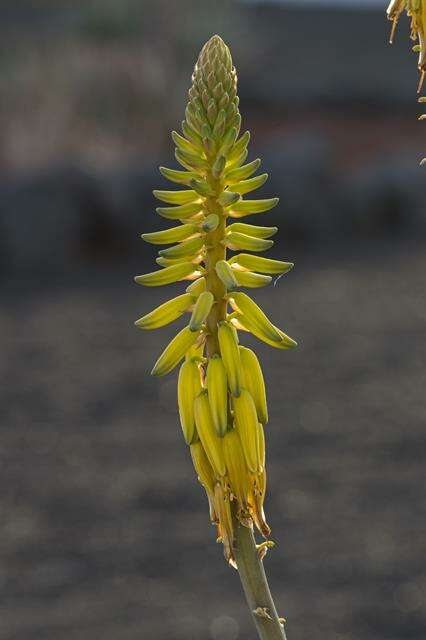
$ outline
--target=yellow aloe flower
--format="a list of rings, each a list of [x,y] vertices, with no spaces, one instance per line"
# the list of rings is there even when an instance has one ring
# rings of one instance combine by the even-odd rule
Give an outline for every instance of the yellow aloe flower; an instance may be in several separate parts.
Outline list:
[[[253,351],[239,344],[239,331],[250,332],[271,346],[280,349],[292,348],[297,344],[270,321],[251,297],[240,291],[241,287],[255,288],[269,284],[273,275],[281,275],[293,268],[291,263],[241,252],[228,259],[228,251],[262,252],[271,247],[278,228],[252,225],[234,220],[254,214],[262,214],[278,204],[278,198],[258,199],[243,198],[265,183],[268,174],[253,177],[260,164],[260,159],[245,164],[250,136],[247,131],[240,136],[241,118],[237,93],[237,76],[229,49],[217,34],[205,44],[195,66],[181,133],[172,132],[176,159],[183,169],[160,168],[161,174],[179,187],[175,191],[155,190],[154,196],[166,205],[156,209],[159,215],[180,224],[164,231],[143,234],[142,238],[149,243],[173,245],[159,252],[159,270],[135,278],[136,283],[147,286],[160,286],[179,281],[189,281],[186,292],[164,303],[137,321],[138,329],[149,330],[159,328],[187,314],[188,321],[159,357],[152,371],[153,375],[165,375],[179,365],[178,398],[180,420],[185,441],[189,447],[197,475],[207,494],[212,522],[217,526],[218,538],[223,544],[225,556],[231,565],[236,566],[235,528],[241,526],[258,529],[265,538],[271,533],[263,511],[266,486],[264,426],[268,420],[265,385],[260,363]]]
[[[398,21],[402,12],[405,10],[409,18],[411,18],[411,28],[410,37],[416,43],[413,47],[414,51],[419,54],[418,61],[418,68],[420,72],[420,77],[417,92],[421,93],[426,71],[426,0],[391,0],[387,10],[388,19],[392,21],[392,25],[390,37],[390,43],[393,42]]]

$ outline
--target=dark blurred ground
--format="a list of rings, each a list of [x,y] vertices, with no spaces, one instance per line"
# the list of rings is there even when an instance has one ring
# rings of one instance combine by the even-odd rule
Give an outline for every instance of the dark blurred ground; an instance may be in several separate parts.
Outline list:
[[[166,298],[166,290],[148,295],[129,284],[128,273],[108,274],[41,293],[28,286],[13,287],[1,312],[0,330],[3,337],[2,436],[1,456],[2,516],[1,541],[2,560],[0,636],[6,640],[46,638],[58,640],[155,638],[232,640],[254,637],[235,572],[226,566],[209,524],[206,501],[195,480],[188,452],[181,437],[176,408],[176,375],[156,381],[147,375],[155,358],[175,329],[140,335],[131,327],[131,320]],[[426,619],[424,460],[426,302],[424,296],[425,255],[421,246],[388,244],[380,253],[356,255],[331,261],[322,257],[301,261],[293,273],[259,298],[267,310],[301,343],[299,350],[287,353],[259,348],[267,377],[271,417],[268,433],[270,483],[267,510],[278,545],[265,560],[281,612],[288,618],[288,638],[387,639],[423,638]]]
[[[150,334],[137,333],[131,322],[174,292],[137,289],[131,276],[151,269],[153,254],[137,235],[157,226],[151,189],[162,185],[155,164],[174,165],[168,131],[180,122],[192,65],[204,40],[217,31],[230,43],[239,72],[243,115],[253,134],[250,159],[260,154],[271,177],[262,192],[281,197],[281,205],[268,216],[268,223],[279,223],[280,234],[271,255],[296,260],[296,269],[257,297],[278,323],[300,342],[300,349],[286,353],[259,348],[268,382],[271,418],[268,433],[270,487],[267,508],[277,546],[265,560],[280,611],[287,619],[288,639],[379,640],[424,640],[426,627],[425,512],[425,337],[426,333],[424,171],[417,167],[425,148],[421,125],[415,122],[415,63],[408,49],[406,20],[392,49],[385,45],[388,27],[381,11],[301,9],[221,1],[215,4],[189,1],[61,2],[2,1],[0,8],[0,247],[1,308],[0,465],[0,638],[6,640],[135,640],[141,638],[184,640],[249,640],[255,637],[236,574],[225,565],[208,521],[207,506],[182,439],[176,409],[176,375],[156,381],[148,376],[153,361],[175,331],[175,326]]]

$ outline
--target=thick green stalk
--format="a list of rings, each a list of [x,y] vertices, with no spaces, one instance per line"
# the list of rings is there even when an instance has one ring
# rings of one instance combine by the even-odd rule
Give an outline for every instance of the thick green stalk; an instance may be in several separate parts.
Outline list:
[[[238,569],[248,605],[251,611],[260,640],[287,640],[284,628],[280,622],[270,590],[262,561],[257,550],[253,530],[241,524],[234,517],[235,545],[235,552]]]

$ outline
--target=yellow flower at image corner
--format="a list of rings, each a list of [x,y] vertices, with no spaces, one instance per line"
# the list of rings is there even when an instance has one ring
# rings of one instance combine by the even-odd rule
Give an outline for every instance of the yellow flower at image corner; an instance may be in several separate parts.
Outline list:
[[[411,19],[411,29],[410,36],[413,41],[418,42],[414,45],[413,49],[419,56],[417,65],[420,72],[420,77],[417,92],[421,93],[426,71],[426,0],[391,0],[387,10],[387,17],[392,23],[390,38],[390,43],[393,43],[397,25],[401,14],[404,10]]]

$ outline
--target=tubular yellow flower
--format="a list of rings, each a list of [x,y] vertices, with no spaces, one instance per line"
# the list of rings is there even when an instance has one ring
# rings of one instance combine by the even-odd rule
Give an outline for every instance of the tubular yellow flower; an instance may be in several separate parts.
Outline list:
[[[218,328],[218,337],[223,363],[228,374],[229,386],[231,392],[233,396],[239,396],[241,392],[241,368],[240,355],[238,347],[238,342],[235,330],[233,328],[228,322],[221,322]]]
[[[205,489],[208,499],[210,511],[210,518],[212,523],[218,524],[218,519],[214,504],[214,492],[215,476],[212,468],[200,441],[190,444],[190,452],[194,467],[196,471],[199,482]]]
[[[209,291],[205,291],[200,294],[194,307],[189,324],[190,331],[198,331],[201,327],[205,321],[214,303],[214,298],[213,294]]]
[[[233,498],[237,501],[240,510],[247,509],[248,497],[251,489],[250,476],[246,464],[239,434],[235,429],[231,429],[226,434],[223,440],[223,449],[231,493]]]
[[[248,288],[257,288],[267,286],[272,280],[271,276],[261,274],[248,271],[236,271],[235,276],[239,286],[242,286]]]
[[[193,224],[185,224],[162,231],[142,234],[142,239],[151,244],[171,244],[185,240],[186,240],[192,236],[197,232],[197,225]]]
[[[189,359],[184,362],[180,369],[178,380],[178,405],[181,424],[184,437],[187,444],[193,443],[196,439],[196,433],[194,411],[194,405],[196,397],[201,393],[202,388],[199,364],[193,359]]]
[[[255,237],[255,236],[237,232],[231,232],[226,235],[225,241],[226,246],[232,250],[238,250],[242,249],[252,251],[265,251],[273,246],[273,241]]]
[[[232,257],[229,261],[233,269],[242,270],[257,271],[264,274],[285,274],[293,268],[293,263],[280,261],[243,253]]]
[[[193,263],[185,262],[184,263],[168,266],[162,270],[139,276],[136,276],[135,281],[139,284],[147,286],[159,286],[190,278],[194,275],[197,269]]]
[[[185,356],[187,352],[197,340],[197,333],[191,331],[189,327],[185,327],[173,338],[164,350],[156,362],[151,373],[153,375],[162,376],[167,374],[174,369],[177,365]]]
[[[208,396],[212,418],[218,435],[223,438],[227,430],[228,420],[228,393],[227,374],[221,358],[218,354],[209,359],[206,382],[208,390]]]
[[[186,292],[196,297],[206,290],[206,281],[204,277],[200,277],[192,282],[186,289]]]
[[[243,386],[249,392],[253,399],[258,416],[258,420],[263,424],[268,423],[268,414],[266,398],[266,390],[263,376],[259,361],[256,355],[251,349],[241,346],[239,346],[243,377]]]
[[[225,260],[219,260],[215,266],[216,272],[218,276],[228,291],[232,291],[238,287],[238,283],[234,273],[229,263]]]
[[[246,318],[249,324],[254,327],[261,333],[265,335],[271,341],[279,343],[283,341],[283,337],[277,328],[270,321],[257,304],[246,294],[242,292],[233,292],[230,301],[232,307],[241,313],[244,319]]]
[[[181,316],[190,306],[193,302],[194,298],[189,292],[176,297],[164,303],[135,322],[135,325],[140,328],[146,330],[159,328],[172,322]]]
[[[242,389],[240,396],[233,399],[233,403],[235,423],[235,427],[240,437],[246,461],[248,468],[252,473],[256,473],[261,465],[260,458],[258,430],[258,419],[255,405],[252,396],[246,389]]]
[[[276,234],[279,229],[276,227],[265,227],[252,225],[244,223],[234,223],[227,227],[228,232],[238,232],[252,236],[257,238],[261,238],[265,239],[270,237]],[[263,174],[266,176],[268,174]],[[235,188],[235,186],[232,187]]]
[[[214,502],[215,510],[218,516],[218,541],[222,542],[224,549],[224,553],[225,557],[229,563],[235,566],[234,549],[233,551],[234,541],[234,535],[229,495],[225,492],[221,483],[217,482],[215,485]]]
[[[226,472],[222,446],[222,439],[217,435],[211,414],[209,401],[206,389],[195,398],[194,408],[195,422],[200,439],[207,456],[218,478],[222,478]]]
[[[190,450],[193,461],[194,467],[197,473],[200,482],[206,490],[209,490],[213,495],[214,491],[215,477],[213,469],[206,455],[201,443],[199,441],[190,445]]]
[[[268,420],[265,385],[258,359],[252,350],[239,345],[238,331],[250,332],[268,345],[281,349],[293,348],[297,344],[273,324],[251,297],[240,291],[241,287],[254,288],[270,284],[272,276],[285,273],[293,267],[293,263],[242,253],[227,258],[227,250],[257,252],[268,250],[274,243],[269,238],[277,232],[277,227],[258,226],[234,220],[254,214],[262,214],[278,204],[278,198],[252,199],[243,198],[267,182],[268,174],[253,176],[261,164],[259,159],[246,163],[250,133],[240,134],[241,120],[237,90],[237,77],[229,49],[219,36],[214,36],[204,46],[196,63],[181,132],[172,132],[176,159],[183,169],[160,168],[162,175],[178,186],[177,190],[155,190],[154,196],[166,205],[157,208],[158,215],[181,224],[162,231],[142,234],[142,238],[152,244],[168,244],[172,246],[159,251],[159,270],[136,278],[137,283],[147,286],[159,286],[183,280],[191,280],[183,294],[165,303],[135,323],[142,329],[154,329],[174,321],[189,312],[187,324],[172,340],[154,366],[153,375],[166,375],[182,360],[178,383],[179,414],[185,441],[189,446],[196,473],[207,494],[212,522],[216,523],[227,560],[235,566],[238,553],[235,543],[237,529],[241,526],[251,529],[255,526],[266,537],[270,532],[263,511],[266,486],[264,426]]]

